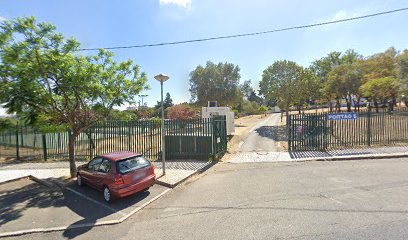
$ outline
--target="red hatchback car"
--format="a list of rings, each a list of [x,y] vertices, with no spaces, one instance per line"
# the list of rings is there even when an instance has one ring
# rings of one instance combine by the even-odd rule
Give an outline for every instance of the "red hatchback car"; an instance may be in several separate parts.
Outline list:
[[[142,191],[148,190],[155,182],[154,166],[145,158],[140,154],[132,152],[116,152],[112,153],[109,153],[96,157],[87,164],[78,167],[77,174],[77,184],[81,187],[84,183],[98,190],[103,191],[103,197],[106,202],[111,202],[113,199],[123,197]]]

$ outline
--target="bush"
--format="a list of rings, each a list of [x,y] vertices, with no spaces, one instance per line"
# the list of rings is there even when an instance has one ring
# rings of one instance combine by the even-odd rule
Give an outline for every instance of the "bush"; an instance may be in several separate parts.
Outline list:
[[[168,118],[170,119],[183,120],[194,119],[196,115],[196,114],[193,108],[187,105],[177,105],[170,108],[169,107],[168,114]]]
[[[248,114],[253,115],[258,114],[260,113],[259,108],[260,107],[258,103],[255,102],[245,101],[244,102],[242,105],[242,112]]]

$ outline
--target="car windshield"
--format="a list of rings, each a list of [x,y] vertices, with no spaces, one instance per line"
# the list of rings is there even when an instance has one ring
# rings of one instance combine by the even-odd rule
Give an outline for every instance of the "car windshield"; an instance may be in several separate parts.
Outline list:
[[[140,156],[142,155],[138,156],[122,160],[118,161],[117,164],[117,168],[118,172],[123,174],[138,169],[143,168],[150,165],[150,162],[142,156]]]

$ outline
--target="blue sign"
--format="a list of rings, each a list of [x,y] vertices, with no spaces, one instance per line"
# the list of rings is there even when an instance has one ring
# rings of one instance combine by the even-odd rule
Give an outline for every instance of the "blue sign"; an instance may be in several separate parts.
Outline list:
[[[328,120],[356,120],[358,118],[358,114],[354,112],[352,113],[329,113],[328,116]]]

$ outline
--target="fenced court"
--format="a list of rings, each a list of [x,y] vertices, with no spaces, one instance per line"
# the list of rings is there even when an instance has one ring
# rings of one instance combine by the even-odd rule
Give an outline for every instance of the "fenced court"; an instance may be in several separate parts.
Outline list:
[[[88,160],[97,155],[109,152],[122,151],[135,151],[143,154],[152,161],[161,159],[161,121],[147,120],[143,121],[111,121],[99,122],[85,132],[79,135],[75,144],[76,159]],[[178,158],[201,159],[207,159],[211,157],[216,157],[226,151],[227,143],[225,118],[210,118],[206,119],[182,120],[165,120],[166,159]],[[14,129],[0,132],[0,158],[14,158],[32,160],[68,159],[68,148],[69,130],[64,132],[42,133],[37,130],[27,126],[19,126]]]
[[[350,148],[395,145],[408,145],[408,108],[388,112],[385,108],[378,112],[368,110],[357,112],[357,119],[344,119],[330,120],[327,113],[292,115],[287,119],[288,133],[288,143],[290,151],[320,151]]]

